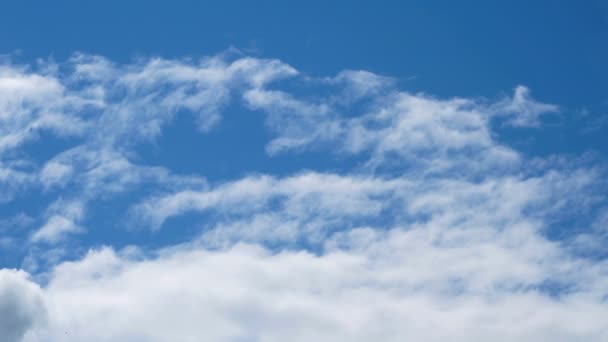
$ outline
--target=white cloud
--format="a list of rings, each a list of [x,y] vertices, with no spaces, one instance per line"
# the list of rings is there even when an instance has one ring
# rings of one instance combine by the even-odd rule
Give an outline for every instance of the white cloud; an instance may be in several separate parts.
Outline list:
[[[323,103],[314,104],[299,100],[284,92],[259,89],[253,89],[245,92],[243,97],[246,103],[253,109],[264,110],[267,114],[266,124],[279,133],[279,137],[272,140],[267,147],[267,152],[272,155],[287,150],[301,148],[311,144],[335,139],[341,132],[342,128],[339,122],[327,104]]]
[[[395,178],[351,176],[334,174],[306,173],[284,178],[265,176],[253,176],[198,191],[189,189],[150,198],[132,208],[133,223],[158,230],[168,218],[191,212],[207,212],[205,227],[212,230],[204,234],[203,239],[215,245],[224,245],[217,239],[224,238],[226,242],[250,241],[257,242],[280,241],[289,245],[304,241],[319,245],[331,232],[346,230],[362,225],[373,225],[380,229],[396,225],[462,228],[479,228],[480,232],[495,229],[504,229],[522,222],[533,225],[539,229],[550,228],[552,221],[570,215],[574,211],[583,211],[594,204],[593,194],[598,175],[593,171],[579,169],[570,171],[552,170],[544,174],[529,177],[509,175],[479,181],[459,178],[418,176],[410,174]]]
[[[68,95],[64,86],[57,78],[52,75],[36,74],[22,68],[0,65],[0,115],[0,153],[17,147],[29,139],[35,138],[41,130],[49,130],[59,135],[68,135],[81,134],[84,129],[84,124],[78,116],[74,116],[64,113],[63,108],[78,106],[80,102]]]
[[[47,162],[41,171],[40,180],[44,185],[47,188],[57,184],[65,185],[69,177],[73,175],[73,170],[72,166],[68,165],[55,161]]]
[[[391,87],[394,86],[394,80],[388,77],[381,76],[364,70],[347,70],[341,72],[335,77],[329,79],[327,82],[342,85],[346,88],[341,95],[341,100],[338,102],[347,101],[352,101],[360,99],[364,97],[377,95],[384,91],[390,90]]]
[[[513,100],[505,100],[489,105],[483,101],[459,98],[439,99],[423,94],[412,94],[389,88],[391,82],[382,78],[366,83],[364,79],[373,78],[374,74],[349,72],[336,77],[344,87],[344,93],[319,98],[314,101],[299,99],[291,94],[276,90],[252,89],[244,93],[244,100],[251,108],[264,111],[267,115],[267,124],[278,136],[267,144],[267,151],[271,154],[319,146],[334,146],[338,153],[356,154],[371,153],[369,165],[375,167],[390,165],[392,159],[397,158],[392,164],[399,166],[405,161],[409,163],[425,163],[426,172],[443,172],[466,168],[468,172],[479,173],[519,165],[520,157],[517,152],[497,142],[492,135],[490,124],[495,117],[507,114],[518,122],[525,119],[528,124],[543,113],[553,111],[557,106],[537,102],[530,98],[527,91],[517,88]],[[354,99],[371,95],[371,104],[362,106],[366,111],[359,115],[353,115],[362,109],[347,105]],[[480,161],[472,164],[472,158]]]
[[[214,189],[197,191],[187,190],[149,199],[133,208],[134,217],[153,229],[158,229],[167,218],[190,211],[215,211],[225,215],[233,214],[242,215],[273,211],[272,205],[278,206],[287,220],[289,217],[303,220],[313,216],[330,219],[361,217],[379,214],[383,207],[390,204],[390,197],[394,192],[403,191],[408,182],[404,180],[397,180],[342,176],[333,174],[304,173],[296,176],[279,179],[268,176],[252,176],[221,185]]]
[[[31,241],[36,242],[48,242],[53,243],[57,242],[62,239],[66,235],[75,233],[82,232],[82,228],[78,227],[73,221],[72,219],[63,216],[55,215],[50,217],[46,223],[37,231],[32,235]]]
[[[45,308],[43,300],[43,294],[39,286],[29,280],[26,273],[22,271],[0,269],[0,335],[4,341],[19,342],[29,330],[35,326],[44,322],[45,316]]]
[[[3,165],[2,161],[0,161],[0,203],[7,202],[13,199],[15,195],[19,193],[19,191],[29,186],[34,182],[34,178],[30,172],[26,169],[19,168],[12,165]]]
[[[555,105],[542,103],[535,100],[530,96],[530,90],[524,86],[520,85],[515,88],[513,97],[498,103],[495,108],[499,115],[509,115],[510,117],[507,122],[511,125],[521,127],[538,126],[540,123],[539,118],[544,114],[559,112],[559,107]]]
[[[69,234],[81,233],[85,230],[76,223],[81,221],[85,215],[84,202],[77,200],[69,200],[59,199],[51,204],[47,210],[46,216],[47,216],[46,222],[31,236],[30,241],[36,243],[44,242],[47,243],[56,243],[61,241]]]
[[[605,296],[607,265],[592,265],[584,261],[569,261],[556,245],[538,238],[532,230],[522,227],[470,244],[463,243],[444,248],[428,229],[396,230],[374,234],[353,251],[334,250],[319,257],[306,252],[284,252],[273,254],[259,247],[240,245],[228,250],[211,252],[201,249],[181,248],[163,252],[156,259],[138,260],[118,255],[108,248],[92,252],[80,261],[58,265],[44,293],[50,322],[32,330],[29,341],[61,340],[66,341],[198,341],[202,338],[211,341],[257,340],[264,341],[312,341],[400,341],[405,337],[427,341],[515,340],[532,341],[549,338],[558,341],[604,340],[606,336],[604,317],[608,308],[601,298]],[[544,279],[561,278],[567,284],[577,284],[576,290],[554,298],[540,288]]]
[[[441,100],[422,95],[413,95],[406,93],[397,93],[382,101],[366,115],[349,120],[345,141],[345,150],[356,153],[367,150],[372,152],[371,165],[376,166],[388,163],[387,159],[396,157],[418,164],[423,164],[427,172],[443,172],[457,168],[466,168],[468,172],[474,172],[477,167],[485,171],[489,169],[504,168],[504,165],[516,164],[520,161],[518,153],[501,145],[493,139],[489,125],[491,117],[487,109],[480,104],[468,99],[457,99]],[[478,159],[478,163],[471,162]]]

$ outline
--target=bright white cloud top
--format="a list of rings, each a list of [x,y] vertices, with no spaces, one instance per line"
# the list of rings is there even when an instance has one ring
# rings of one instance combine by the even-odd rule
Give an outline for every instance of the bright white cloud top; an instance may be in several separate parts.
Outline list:
[[[124,66],[101,57],[80,54],[65,63],[40,62],[39,66],[0,64],[0,199],[4,204],[46,198],[41,210],[11,215],[0,221],[0,249],[26,251],[20,270],[0,269],[0,335],[11,341],[337,341],[608,341],[608,264],[606,254],[605,170],[600,162],[590,156],[530,158],[499,139],[495,127],[542,129],[543,116],[559,113],[560,107],[533,99],[525,86],[518,86],[511,97],[496,100],[436,97],[399,90],[398,81],[364,71],[345,71],[333,77],[311,77],[278,60],[221,56],[192,60],[145,59]],[[225,109],[235,103],[250,111],[261,112],[270,137],[264,147],[269,159],[321,150],[348,160],[340,170],[316,170],[310,165],[290,174],[255,173],[219,182],[206,179],[204,174],[180,174],[167,165],[148,164],[136,147],[155,142],[178,115],[194,115],[201,136],[221,126]],[[196,213],[196,236],[152,248],[132,243],[125,248],[85,238],[104,224],[92,220],[96,202],[127,198],[116,234],[136,230],[150,235],[173,228],[166,223],[173,218]],[[74,142],[47,159],[37,159],[24,152],[28,147],[58,138]]]

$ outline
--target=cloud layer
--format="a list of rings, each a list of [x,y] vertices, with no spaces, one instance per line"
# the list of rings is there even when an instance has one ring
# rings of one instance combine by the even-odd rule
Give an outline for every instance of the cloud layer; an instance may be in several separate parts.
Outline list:
[[[36,67],[4,63],[0,68],[0,187],[4,190],[0,200],[20,208],[0,222],[0,251],[23,250],[22,270],[0,269],[0,318],[0,333],[14,341],[285,341],[406,341],[486,341],[583,341],[608,339],[608,266],[605,249],[606,233],[605,171],[599,158],[558,156],[532,159],[500,137],[496,127],[542,129],[544,115],[559,112],[560,107],[535,100],[525,86],[517,86],[512,97],[495,99],[442,98],[400,90],[393,79],[364,71],[344,71],[333,77],[310,78],[280,60],[223,55],[194,60],[146,59],[123,65],[98,56],[78,54],[65,63],[42,62]],[[255,173],[220,181],[174,171],[171,165],[151,165],[137,148],[154,143],[179,115],[192,117],[199,135],[221,128],[225,109],[237,105],[242,115],[262,114],[269,138],[264,147],[270,166],[280,158],[301,158],[303,152],[345,161],[339,170],[305,167],[291,174]],[[194,234],[151,248],[135,241],[128,246],[102,245],[87,238],[109,227],[95,215],[102,201],[118,202],[114,234],[179,232],[185,224]],[[46,158],[31,152],[31,146],[58,145]],[[30,200],[39,207],[22,207],[17,203]],[[173,220],[191,215],[187,223]]]

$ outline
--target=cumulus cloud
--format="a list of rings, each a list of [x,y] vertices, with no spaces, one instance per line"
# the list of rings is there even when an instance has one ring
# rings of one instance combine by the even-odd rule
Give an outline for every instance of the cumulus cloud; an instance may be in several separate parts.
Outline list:
[[[607,314],[608,263],[601,257],[580,252],[605,235],[605,172],[600,167],[563,158],[533,160],[496,138],[492,123],[497,119],[516,127],[540,127],[543,114],[558,111],[558,106],[533,99],[527,87],[517,86],[512,97],[496,101],[464,98],[441,98],[399,90],[392,79],[365,71],[344,71],[333,77],[310,78],[280,60],[217,56],[197,60],[150,58],[123,65],[98,56],[76,54],[67,62],[38,69],[5,64],[0,70],[0,178],[8,202],[17,194],[44,202],[42,212],[25,224],[27,255],[22,264],[33,272],[33,280],[24,271],[0,270],[0,333],[13,341],[279,341],[402,341],[406,339],[429,341],[539,341],[580,341],[608,339],[604,318]],[[270,163],[276,155],[328,149],[337,158],[357,159],[342,170],[303,170],[290,174],[252,174],[220,182],[174,172],[169,165],[149,165],[137,152],[137,147],[154,141],[177,115],[193,115],[201,135],[221,125],[222,111],[232,102],[263,114],[270,136],[266,148]],[[136,193],[127,202],[121,225],[144,227],[147,234],[176,234],[170,219],[181,215],[200,214],[187,223],[195,235],[162,247],[78,245],[77,236],[86,236],[94,203]],[[24,151],[27,144],[49,138],[69,138],[69,146],[47,158],[32,158]],[[67,245],[90,250],[86,255],[67,254]],[[307,85],[304,92],[293,86],[288,79]],[[6,234],[11,243],[21,238],[17,233]],[[588,228],[569,229],[582,221]]]
[[[39,286],[29,280],[27,274],[22,271],[0,269],[0,335],[4,341],[20,342],[28,332],[44,321],[46,312],[45,309],[42,291]]]
[[[598,302],[605,293],[607,265],[599,266],[582,261],[569,261],[556,245],[540,239],[526,226],[483,238],[473,249],[457,232],[442,242],[428,229],[393,230],[382,233],[353,231],[341,237],[341,242],[355,246],[351,251],[333,250],[319,257],[305,251],[272,253],[260,247],[240,244],[226,251],[210,252],[203,249],[181,248],[163,252],[157,258],[140,260],[120,255],[108,248],[90,252],[83,260],[58,266],[45,292],[51,323],[38,336],[65,341],[197,341],[203,338],[213,341],[251,340],[280,341],[291,339],[298,341],[367,341],[374,339],[401,341],[405,337],[428,341],[514,340],[531,341],[550,338],[560,341],[601,340],[606,338],[604,317],[608,308]],[[544,280],[553,279],[581,286],[577,290],[559,297],[552,297],[543,292]]]

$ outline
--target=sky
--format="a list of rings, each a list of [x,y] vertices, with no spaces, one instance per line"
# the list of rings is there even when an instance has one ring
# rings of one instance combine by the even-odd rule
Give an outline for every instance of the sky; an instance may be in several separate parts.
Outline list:
[[[237,341],[608,341],[608,167],[608,44],[608,1],[384,1],[283,2],[273,1],[57,1],[53,3],[27,0],[0,4],[0,340],[10,342],[90,341],[94,342]]]

